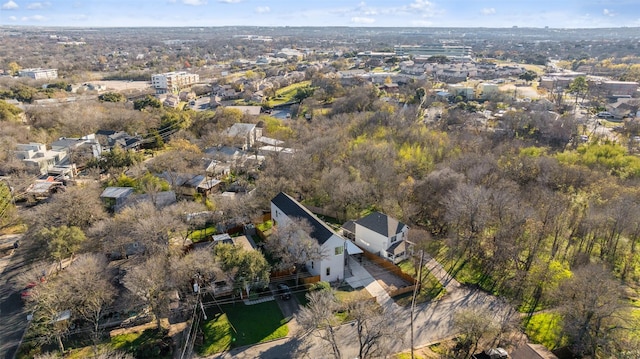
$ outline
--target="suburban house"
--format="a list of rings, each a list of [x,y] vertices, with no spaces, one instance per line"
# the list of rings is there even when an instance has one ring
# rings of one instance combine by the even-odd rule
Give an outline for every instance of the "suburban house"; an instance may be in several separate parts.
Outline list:
[[[40,175],[47,174],[49,170],[68,161],[68,154],[67,150],[48,150],[46,144],[36,143],[30,143],[28,144],[18,144],[14,153],[18,159],[23,161],[29,171]]]
[[[330,282],[344,279],[345,259],[345,249],[347,241],[335,232],[326,224],[300,203],[287,194],[281,192],[271,200],[271,215],[275,226],[284,226],[291,221],[295,219],[307,220],[313,231],[309,234],[312,239],[316,240],[321,249],[324,258],[320,260],[310,261],[305,264],[308,271],[313,275],[319,275],[321,281],[326,281]]]
[[[262,136],[262,129],[255,124],[247,123],[235,123],[229,128],[225,132],[226,136],[232,138],[237,141],[238,147],[246,150],[254,146],[257,139]]]
[[[139,136],[132,136],[123,131],[105,130],[100,130],[95,133],[97,141],[105,148],[110,149],[117,145],[126,150],[130,149],[134,150],[138,150],[142,144],[142,138]]]
[[[347,238],[353,239],[358,246],[369,252],[374,253],[395,263],[397,263],[409,257],[413,249],[412,243],[407,240],[409,227],[405,224],[380,212],[374,212],[356,221],[349,221],[342,226],[343,232]]]
[[[185,196],[193,196],[200,194],[207,196],[217,189],[221,183],[221,181],[217,179],[210,179],[203,175],[183,174],[164,172],[157,177],[164,179],[172,185],[177,194]]]

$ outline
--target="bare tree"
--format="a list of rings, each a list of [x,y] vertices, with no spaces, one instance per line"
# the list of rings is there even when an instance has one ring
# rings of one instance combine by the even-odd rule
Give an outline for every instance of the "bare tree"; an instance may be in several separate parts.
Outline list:
[[[485,310],[475,310],[465,309],[454,314],[454,326],[460,333],[461,343],[461,349],[464,350],[464,359],[468,358],[471,354],[475,353],[481,340],[486,340],[496,335],[499,330],[498,326],[493,322],[491,313]]]
[[[84,319],[91,323],[94,346],[94,351],[97,351],[97,344],[99,343],[101,335],[100,321],[106,310],[114,301],[117,293],[116,289],[112,283],[107,266],[108,263],[104,255],[96,254],[88,254],[79,257],[66,271],[63,280],[66,289],[74,293],[73,299],[73,311],[78,314]]]
[[[171,291],[175,288],[171,275],[169,258],[165,254],[159,253],[148,258],[141,264],[132,268],[124,277],[124,285],[133,293],[142,299],[150,308],[155,317],[157,330],[161,330],[161,318],[168,313]]]
[[[561,284],[556,293],[556,297],[561,305],[559,309],[563,319],[564,331],[569,338],[573,354],[580,356],[595,355],[599,349],[606,347],[613,338],[613,334],[624,327],[621,323],[621,319],[632,317],[623,313],[628,306],[621,301],[622,289],[620,284],[602,264],[588,264],[575,270],[573,277]]]
[[[359,350],[358,358],[363,358],[384,357],[391,352],[391,344],[400,340],[402,340],[397,331],[398,330],[396,318],[396,314],[390,308],[382,308],[370,300],[366,299],[362,299],[353,301],[346,306],[350,317],[354,319],[356,331],[358,339]]]
[[[58,226],[62,225],[79,227],[85,229],[106,216],[103,205],[99,198],[100,193],[102,190],[97,183],[90,183],[85,185],[67,187],[66,191],[54,194],[49,201],[35,208],[28,218],[29,227],[30,232],[34,233],[45,227]]]
[[[70,317],[71,309],[71,304],[73,300],[73,293],[68,290],[62,281],[60,277],[54,277],[47,281],[40,283],[31,289],[27,305],[27,307],[33,316],[31,322],[32,329],[37,336],[37,340],[42,344],[46,343],[55,342],[62,354],[65,349],[63,342],[63,338],[68,334],[71,322]]]
[[[298,285],[299,277],[299,266],[311,261],[316,261],[321,260],[326,257],[317,241],[310,237],[313,229],[307,220],[294,218],[283,225],[275,227],[273,232],[266,242],[266,247],[273,257],[277,258],[279,262],[277,268],[283,270],[294,268],[296,269],[296,285]]]
[[[308,302],[307,306],[302,308],[298,314],[298,323],[308,332],[310,332],[330,344],[335,358],[340,359],[341,355],[337,344],[336,331],[339,322],[335,315],[339,305],[334,295],[331,291],[323,290],[311,292],[307,294]]]

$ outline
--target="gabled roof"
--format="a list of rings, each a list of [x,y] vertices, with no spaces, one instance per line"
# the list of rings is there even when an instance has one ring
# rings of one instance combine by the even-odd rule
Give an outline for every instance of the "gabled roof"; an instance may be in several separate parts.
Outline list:
[[[558,357],[542,345],[536,344],[527,344],[517,348],[516,350],[511,353],[511,358],[516,359],[558,359]]]
[[[133,193],[133,188],[129,187],[107,187],[102,193],[100,196],[102,198],[123,198],[128,196]]]
[[[355,222],[356,224],[369,229],[386,237],[391,237],[396,234],[401,232],[405,224],[397,220],[382,213],[378,212],[374,212],[360,219]]]
[[[234,123],[226,132],[227,136],[234,137],[243,137],[248,135],[252,131],[256,128],[256,124],[246,123]]]
[[[401,241],[398,241],[392,244],[387,250],[388,253],[396,255],[406,251],[407,244],[405,240]]]
[[[355,222],[353,221],[348,221],[342,225],[342,227],[343,229],[349,231],[347,232],[355,233]]]
[[[291,218],[295,218],[307,220],[312,229],[311,238],[315,239],[320,245],[324,244],[328,239],[332,237],[335,233],[329,226],[319,219],[305,207],[293,198],[281,191],[277,196],[270,201],[281,210],[282,210],[284,214]]]

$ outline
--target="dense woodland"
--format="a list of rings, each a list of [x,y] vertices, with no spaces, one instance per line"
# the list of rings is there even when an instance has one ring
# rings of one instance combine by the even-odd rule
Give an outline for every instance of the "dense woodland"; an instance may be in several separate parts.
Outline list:
[[[505,298],[530,320],[540,311],[550,311],[563,323],[557,344],[567,346],[576,357],[636,357],[640,347],[640,332],[636,304],[640,272],[640,160],[626,144],[635,124],[627,123],[619,141],[595,138],[585,144],[574,141],[582,128],[567,105],[544,101],[522,104],[504,97],[488,102],[447,105],[427,98],[432,82],[407,83],[393,101],[370,84],[345,88],[321,72],[307,74],[313,90],[302,95],[297,114],[314,113],[310,121],[302,117],[282,122],[266,115],[256,119],[228,110],[195,112],[112,98],[46,108],[32,107],[24,111],[0,100],[0,169],[16,192],[25,188],[31,178],[11,153],[17,143],[48,142],[63,136],[77,136],[107,128],[152,135],[169,127],[179,129],[169,139],[157,141],[146,156],[116,150],[100,163],[89,163],[82,182],[34,207],[15,209],[5,182],[0,182],[0,224],[4,229],[24,224],[36,257],[60,262],[75,255],[78,259],[67,270],[68,275],[39,286],[34,296],[39,335],[64,350],[63,339],[70,329],[50,322],[63,306],[72,302],[84,319],[93,324],[92,339],[98,344],[101,333],[97,324],[101,314],[120,295],[113,283],[118,281],[149,305],[159,322],[175,290],[188,294],[192,270],[209,279],[224,278],[248,289],[247,277],[267,280],[270,266],[262,255],[244,253],[222,246],[212,256],[196,251],[186,254],[166,246],[170,239],[183,239],[203,223],[187,220],[183,214],[212,210],[211,223],[237,223],[259,217],[281,190],[309,204],[337,214],[341,222],[377,209],[410,224],[417,247],[441,259],[459,280]],[[260,169],[233,168],[233,181],[256,191],[252,198],[234,201],[211,199],[193,202],[184,201],[162,209],[143,204],[114,215],[106,212],[98,197],[104,185],[129,183],[141,193],[154,194],[173,185],[150,175],[165,172],[201,171],[202,150],[219,143],[223,129],[236,122],[260,122],[267,135],[281,140],[296,153],[271,155]],[[142,242],[147,251],[135,258],[123,278],[108,269],[103,253],[124,253],[132,239]],[[32,83],[0,78],[0,97],[23,99],[65,92],[63,84],[46,95]],[[637,57],[620,67],[621,58],[607,60],[597,58],[565,59],[566,65],[577,69],[576,62],[616,70],[619,78],[637,80]],[[23,66],[53,66],[70,73],[95,70],[76,61],[71,51],[47,64],[24,62]],[[472,120],[478,111],[508,107],[501,125],[475,126]],[[422,114],[433,108],[441,109],[442,117],[426,123]],[[561,114],[555,121],[539,114],[553,109]],[[172,69],[169,64],[152,68],[156,71]]]

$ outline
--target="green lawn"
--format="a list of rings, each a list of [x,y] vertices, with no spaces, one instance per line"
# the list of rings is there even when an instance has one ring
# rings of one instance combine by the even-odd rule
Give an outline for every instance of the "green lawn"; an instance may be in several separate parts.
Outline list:
[[[111,344],[114,348],[131,353],[133,353],[136,358],[172,358],[170,339],[164,340],[162,339],[166,332],[160,333],[154,328],[140,332],[130,333],[117,335],[111,338]]]
[[[217,306],[207,311],[208,320],[201,326],[204,333],[204,344],[196,350],[202,355],[209,355],[236,347],[267,341],[284,337],[288,334],[288,327],[276,302],[272,301],[259,304],[247,306],[243,304],[228,305],[222,306],[224,313],[216,312]]]
[[[211,226],[205,228],[196,230],[188,235],[188,238],[194,243],[196,243],[210,239],[212,235],[216,233],[216,229],[215,226]]]
[[[437,279],[437,278],[427,271],[426,274],[423,269],[423,276],[422,287],[416,297],[416,302],[421,303],[435,299],[445,294],[445,289]],[[398,265],[404,273],[408,274],[414,277],[416,277],[415,269],[411,260],[406,260],[399,263]],[[398,305],[407,306],[411,304],[413,293],[411,292],[394,297],[394,299]]]
[[[286,103],[291,102],[298,89],[305,87],[310,86],[311,81],[301,81],[303,82],[296,83],[277,90],[276,92],[276,96],[267,102],[268,106],[272,107],[274,106],[281,105]]]
[[[566,345],[565,340],[561,337],[562,325],[562,320],[559,314],[551,312],[542,312],[544,313],[534,314],[529,322],[525,327],[525,332],[532,342],[541,344],[550,349],[554,349]]]

